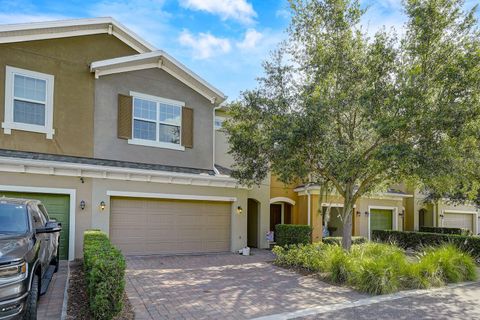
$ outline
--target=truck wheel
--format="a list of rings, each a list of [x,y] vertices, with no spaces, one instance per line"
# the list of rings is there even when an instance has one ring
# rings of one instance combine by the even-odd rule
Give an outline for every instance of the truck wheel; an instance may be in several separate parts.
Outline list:
[[[27,299],[25,305],[25,310],[26,308],[23,318],[23,320],[36,320],[37,318],[37,304],[39,297],[39,279],[38,275],[34,275],[33,281],[32,282],[31,289],[27,297]]]

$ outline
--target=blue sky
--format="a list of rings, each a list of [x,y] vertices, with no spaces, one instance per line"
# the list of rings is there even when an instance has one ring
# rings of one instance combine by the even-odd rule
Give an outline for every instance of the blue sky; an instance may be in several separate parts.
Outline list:
[[[256,87],[256,78],[262,75],[261,62],[268,58],[269,54],[285,36],[285,30],[289,22],[289,14],[286,0],[110,0],[97,1],[87,0],[58,1],[48,0],[0,0],[0,24],[75,18],[111,16],[130,28],[155,46],[168,52],[201,76],[228,95],[230,100],[238,97],[241,91]],[[362,22],[369,32],[373,33],[382,26],[395,27],[400,33],[405,20],[401,6],[401,0],[361,0],[362,5],[370,7]]]

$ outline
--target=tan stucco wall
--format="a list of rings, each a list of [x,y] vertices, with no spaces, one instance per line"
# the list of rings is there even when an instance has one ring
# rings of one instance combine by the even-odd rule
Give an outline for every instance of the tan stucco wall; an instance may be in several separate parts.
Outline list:
[[[0,185],[48,188],[75,189],[76,193],[75,218],[75,240],[74,253],[76,258],[79,258],[83,256],[83,232],[91,227],[92,215],[92,210],[95,206],[92,200],[92,179],[85,178],[83,184],[78,177],[62,177],[31,174],[11,173],[0,173]],[[82,199],[86,202],[86,207],[84,211],[79,208],[79,204]],[[69,224],[73,224],[71,220]]]
[[[85,36],[6,44],[0,44],[0,107],[0,122],[4,122],[5,82],[5,67],[10,66],[48,74],[54,75],[54,89],[53,126],[55,133],[52,139],[47,139],[45,134],[14,130],[11,135],[5,135],[3,129],[0,129],[0,148],[48,153],[93,157],[93,119],[94,97],[94,77],[89,68],[90,62],[121,56],[135,54],[135,51],[112,35],[93,35]]]
[[[267,180],[259,186],[254,186],[249,190],[248,194],[248,198],[254,199],[260,203],[259,208],[259,226],[258,243],[260,248],[268,248],[269,244],[266,238],[266,234],[270,228],[270,205],[269,201],[270,197],[270,187]]]

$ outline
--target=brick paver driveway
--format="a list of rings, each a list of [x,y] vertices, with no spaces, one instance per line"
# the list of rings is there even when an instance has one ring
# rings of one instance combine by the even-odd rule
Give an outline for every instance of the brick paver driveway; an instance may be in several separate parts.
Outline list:
[[[252,256],[246,257],[229,253],[212,255],[163,257],[159,256],[143,257],[127,257],[127,293],[135,311],[136,319],[247,319],[297,310],[321,305],[353,301],[366,297],[348,288],[328,285],[313,278],[274,266],[269,262],[273,260],[272,254],[265,250],[254,250]]]

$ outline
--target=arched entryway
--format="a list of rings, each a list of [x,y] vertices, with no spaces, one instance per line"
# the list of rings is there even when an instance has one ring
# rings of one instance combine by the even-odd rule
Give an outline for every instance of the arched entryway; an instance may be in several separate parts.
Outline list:
[[[292,224],[293,222],[292,209],[295,202],[289,198],[281,197],[278,198],[272,198],[270,201],[270,231],[276,232],[275,231],[275,226],[278,224]]]
[[[248,200],[247,217],[247,243],[248,247],[258,248],[259,244],[258,233],[259,226],[259,222],[260,214],[259,215],[260,208],[260,204],[257,200],[249,198]]]

